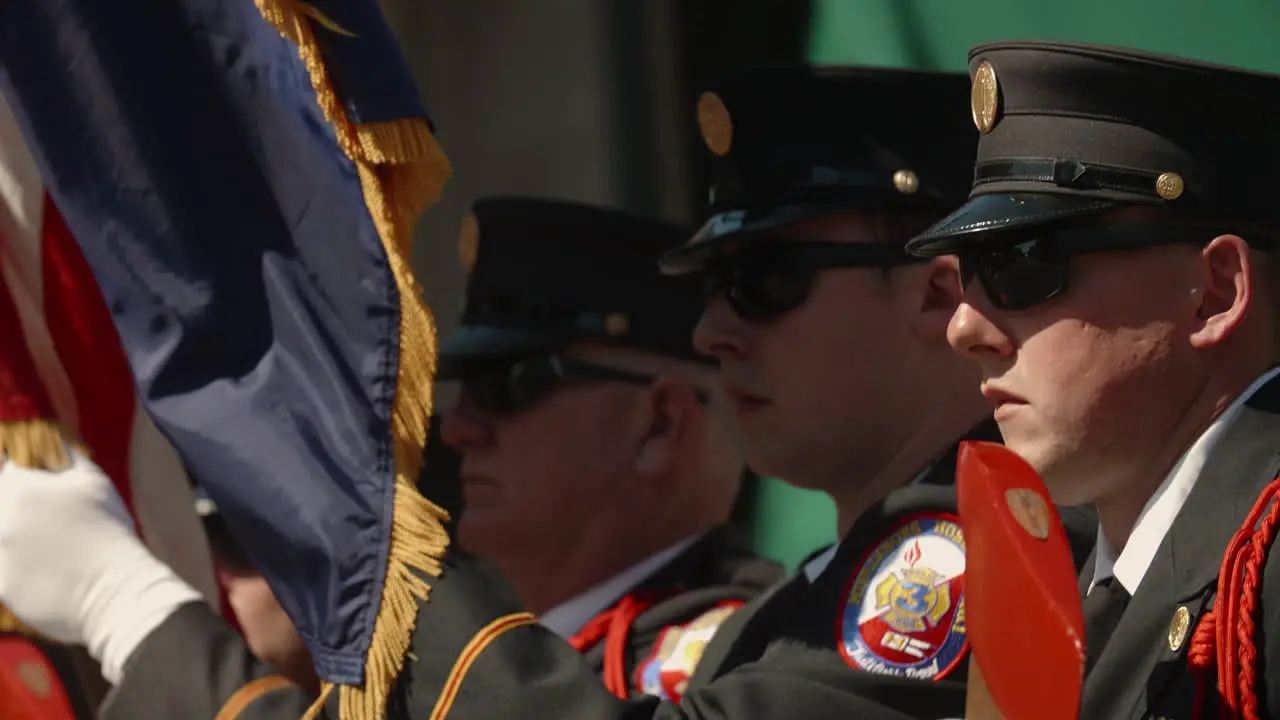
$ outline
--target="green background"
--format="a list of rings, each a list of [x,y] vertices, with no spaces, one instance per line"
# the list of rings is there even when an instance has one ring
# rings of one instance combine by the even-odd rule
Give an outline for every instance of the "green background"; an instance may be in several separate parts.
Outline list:
[[[1259,70],[1280,72],[1280,3],[1275,0],[1077,0],[1073,2],[1038,0],[816,0],[813,4],[809,57],[815,62],[965,70],[968,48],[981,43],[1011,39],[1050,39],[1080,41],[1132,47]],[[794,489],[776,480],[766,479],[758,487],[752,531],[757,549],[792,566],[813,549],[834,540],[835,511],[825,495]],[[1248,108],[1222,108],[1224,115]]]

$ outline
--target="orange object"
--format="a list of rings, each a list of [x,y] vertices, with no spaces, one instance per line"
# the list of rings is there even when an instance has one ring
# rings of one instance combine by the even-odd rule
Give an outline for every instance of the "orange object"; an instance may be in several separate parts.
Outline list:
[[[0,720],[76,720],[70,701],[54,669],[40,649],[24,637],[12,635],[0,637]]]
[[[960,447],[957,465],[957,487],[960,516],[967,548],[966,620],[974,655],[991,698],[1006,720],[1078,720],[1084,665],[1084,624],[1073,561],[1062,523],[1038,474],[1018,455],[1001,444],[965,441]]]
[[[608,690],[620,699],[627,699],[631,693],[626,674],[627,641],[632,625],[636,618],[660,600],[665,594],[646,592],[635,592],[625,596],[617,605],[597,615],[576,635],[569,639],[569,643],[580,652],[585,652],[601,640],[606,642],[603,672],[603,680]]]

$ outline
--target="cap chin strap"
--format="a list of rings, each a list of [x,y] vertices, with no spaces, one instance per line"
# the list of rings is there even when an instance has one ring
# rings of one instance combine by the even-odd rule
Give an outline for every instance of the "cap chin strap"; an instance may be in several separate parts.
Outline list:
[[[993,182],[1040,182],[1066,188],[1085,190],[1093,189],[1117,191],[1150,197],[1156,200],[1167,200],[1159,191],[1157,181],[1166,174],[1117,167],[1062,158],[1015,158],[990,160],[976,163],[974,173],[974,187]]]

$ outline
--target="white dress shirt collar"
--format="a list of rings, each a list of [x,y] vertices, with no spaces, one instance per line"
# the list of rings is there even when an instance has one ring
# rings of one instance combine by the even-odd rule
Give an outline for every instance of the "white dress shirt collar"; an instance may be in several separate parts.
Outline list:
[[[561,637],[567,639],[575,634],[593,618],[680,555],[704,535],[700,534],[685,539],[649,557],[607,580],[550,609],[539,618],[540,623]]]
[[[1280,367],[1272,369],[1254,381],[1202,434],[1181,457],[1143,508],[1127,542],[1118,556],[1103,534],[1100,524],[1098,528],[1094,574],[1088,590],[1105,579],[1113,576],[1131,595],[1135,594],[1155,555],[1197,481],[1214,446],[1251,396],[1261,387],[1280,373]]]
[[[826,570],[840,546],[841,539],[805,563],[801,570],[810,584],[816,581],[819,576]],[[931,463],[920,471],[916,475],[906,486],[921,484],[934,468],[937,463]]]

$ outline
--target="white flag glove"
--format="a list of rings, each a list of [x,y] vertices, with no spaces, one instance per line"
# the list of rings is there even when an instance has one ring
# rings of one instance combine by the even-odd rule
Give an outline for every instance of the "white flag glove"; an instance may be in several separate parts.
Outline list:
[[[130,516],[108,477],[91,461],[77,454],[70,468],[56,472],[28,469],[5,461],[0,469],[0,601],[36,631],[63,643],[82,644],[101,665],[104,678],[118,684],[125,662],[140,643],[181,605],[203,598],[164,564],[155,558],[137,537]]]

